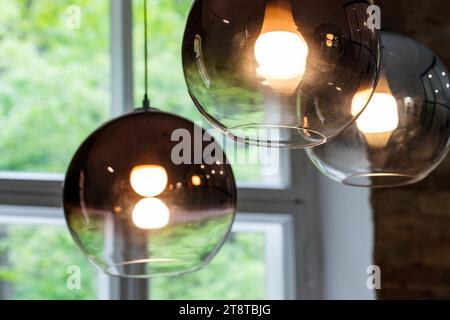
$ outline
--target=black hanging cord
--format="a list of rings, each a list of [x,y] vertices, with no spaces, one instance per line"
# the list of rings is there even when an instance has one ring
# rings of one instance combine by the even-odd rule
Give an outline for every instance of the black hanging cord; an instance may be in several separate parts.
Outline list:
[[[150,102],[148,98],[148,44],[147,23],[147,0],[144,0],[144,61],[145,67],[144,65],[145,73],[145,92],[143,100],[143,108],[146,109],[150,109]]]

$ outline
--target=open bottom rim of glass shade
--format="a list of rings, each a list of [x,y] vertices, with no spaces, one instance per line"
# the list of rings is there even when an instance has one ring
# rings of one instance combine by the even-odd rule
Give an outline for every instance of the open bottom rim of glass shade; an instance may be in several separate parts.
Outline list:
[[[230,128],[226,130],[226,135],[236,141],[243,143],[261,147],[274,148],[286,148],[284,147],[295,149],[315,147],[323,144],[328,140],[325,136],[318,132],[307,128],[283,125],[269,125],[248,124],[246,125],[241,125]],[[280,138],[272,138],[268,135],[278,132],[281,136]],[[254,136],[249,136],[247,131],[255,131],[258,133]],[[291,138],[287,140],[286,135],[290,136]]]
[[[163,258],[155,258],[151,259],[143,259],[123,262],[106,266],[100,269],[107,274],[113,276],[117,276],[127,278],[143,279],[160,277],[163,276],[177,276],[189,273],[200,269],[204,267],[209,261],[209,259],[198,264],[199,265],[192,266],[182,270],[174,271],[159,272],[155,274],[151,273],[147,273],[147,265],[157,265],[158,263],[162,263],[180,261],[179,259]],[[124,272],[118,272],[118,268],[124,268],[128,270]],[[94,264],[98,266],[95,262]]]
[[[257,124],[251,123],[228,127],[213,117],[203,108],[194,95],[193,96],[189,90],[189,93],[195,105],[204,118],[214,127],[233,140],[242,143],[261,147],[274,148],[283,148],[298,149],[315,147],[323,144],[327,142],[327,137],[317,131],[299,126],[293,126],[278,124]],[[273,130],[281,130],[281,138],[268,138],[267,132],[274,133]],[[248,136],[248,130],[260,130],[261,135]],[[282,137],[286,134],[295,137],[292,139],[286,139]]]
[[[384,173],[367,173],[350,175],[341,182],[346,185],[355,187],[384,188],[395,187],[399,187],[409,185],[418,181],[418,177],[406,174],[390,172]]]

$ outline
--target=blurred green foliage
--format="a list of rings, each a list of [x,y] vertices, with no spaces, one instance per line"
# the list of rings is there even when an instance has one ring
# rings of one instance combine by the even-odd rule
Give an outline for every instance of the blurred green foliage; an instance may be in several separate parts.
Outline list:
[[[0,255],[7,255],[7,266],[0,267],[0,281],[7,281],[12,287],[12,299],[96,299],[96,290],[95,269],[82,255],[80,251],[74,244],[69,234],[64,228],[41,226],[7,226],[6,231],[6,237],[0,240]],[[71,266],[76,266],[80,268],[81,285],[79,289],[72,289],[66,285],[71,274],[68,269]]]
[[[0,5],[0,123],[0,170],[23,171],[64,172],[74,152],[83,139],[103,121],[107,119],[109,112],[110,61],[109,56],[109,1],[103,0],[92,1],[86,0],[78,0],[77,4],[82,9],[81,26],[79,30],[69,28],[67,9],[73,2],[69,0],[16,0],[14,1],[2,1]]]
[[[110,0],[12,0],[0,2],[0,171],[64,172],[75,150],[88,134],[108,118],[110,113]],[[32,226],[9,226],[6,237],[0,238],[0,255],[7,256],[8,264],[0,267],[0,281],[11,283],[13,289],[11,299],[95,299],[95,271],[76,247],[66,230],[54,227]],[[215,298],[252,299],[264,298],[264,260],[263,235],[259,234],[235,234],[208,267],[196,273],[178,278],[164,278],[156,280],[151,285],[153,297],[173,299]],[[182,73],[180,50],[184,26],[191,0],[150,0],[150,95],[154,106],[198,121],[201,117],[188,96]],[[136,101],[140,102],[143,87],[142,26],[142,1],[134,0],[135,72]],[[71,265],[79,265],[82,271],[82,290],[67,290],[67,268]],[[259,166],[240,166],[236,169],[239,180],[259,182]],[[68,10],[69,5],[78,5],[82,12],[80,29],[68,28]]]

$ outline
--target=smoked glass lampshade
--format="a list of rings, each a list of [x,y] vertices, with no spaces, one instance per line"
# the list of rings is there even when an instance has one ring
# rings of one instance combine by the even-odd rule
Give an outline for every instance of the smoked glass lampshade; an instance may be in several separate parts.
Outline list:
[[[383,48],[381,74],[377,88],[368,106],[352,126],[328,143],[318,147],[308,149],[307,153],[315,165],[327,176],[345,184],[366,187],[385,187],[412,184],[426,177],[444,158],[449,151],[450,128],[450,78],[447,70],[437,56],[427,48],[411,39],[391,33],[383,32],[382,37]],[[357,93],[348,109],[359,110],[362,102]]]
[[[81,146],[74,157],[67,172],[64,188],[64,209],[67,223],[73,237],[90,261],[108,274],[127,277],[147,277],[179,274],[195,270],[206,264],[217,252],[227,237],[235,217],[236,203],[236,187],[232,171],[221,148],[207,133],[193,123],[177,116],[157,111],[139,110],[109,122],[93,133]]]
[[[366,13],[370,1],[316,0],[196,0],[189,15],[183,41],[182,53],[184,72],[190,95],[199,110],[210,123],[235,140],[258,146],[299,148],[320,145],[349,126],[366,104],[361,103],[361,110],[352,113],[348,107],[356,93],[360,93],[360,102],[368,102],[375,87],[379,64],[379,31],[369,28],[368,21],[372,18]]]

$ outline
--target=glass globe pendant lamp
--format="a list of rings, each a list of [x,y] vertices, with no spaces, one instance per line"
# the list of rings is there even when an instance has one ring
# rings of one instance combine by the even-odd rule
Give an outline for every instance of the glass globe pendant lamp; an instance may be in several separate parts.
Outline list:
[[[393,33],[382,32],[383,49],[380,81],[373,96],[368,105],[352,126],[328,143],[307,150],[308,156],[321,172],[333,179],[348,185],[367,187],[391,187],[411,184],[426,178],[448,154],[450,139],[450,80],[448,71],[436,55],[427,48],[414,40]],[[354,96],[350,109],[356,113],[364,102],[359,93]]]
[[[177,116],[153,110],[141,109],[111,121],[94,132],[81,146],[74,157],[67,173],[64,188],[64,207],[67,223],[74,239],[91,261],[110,275],[141,277],[181,273],[197,269],[209,261],[221,246],[229,231],[234,219],[236,206],[236,190],[233,174],[219,145],[200,128],[191,122]],[[215,151],[205,161],[195,162],[195,148],[207,153],[207,149]],[[184,133],[182,141],[172,141],[173,132]],[[201,136],[204,140],[196,141],[195,136]],[[178,163],[185,158],[188,163]],[[187,148],[181,149],[184,144]]]
[[[368,28],[368,1],[311,0],[196,0],[189,15],[183,41],[182,53],[184,73],[190,95],[199,110],[210,123],[233,139],[245,143],[267,147],[303,148],[322,144],[342,131],[354,121],[369,100],[375,87],[379,69],[380,44],[379,31]],[[362,104],[362,109],[352,112],[347,108],[358,91]]]
[[[180,274],[196,270],[208,263],[221,247],[229,233],[235,216],[236,206],[236,185],[230,165],[218,143],[201,128],[184,118],[150,108],[146,92],[142,108],[106,123],[89,136],[78,149],[67,171],[63,193],[64,212],[69,229],[75,241],[92,263],[110,275],[138,278]]]

